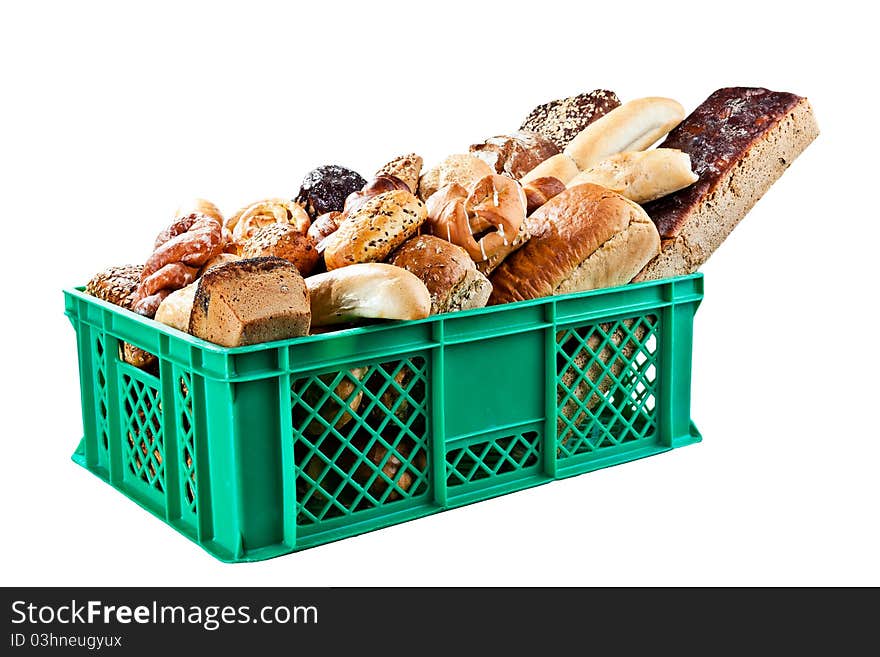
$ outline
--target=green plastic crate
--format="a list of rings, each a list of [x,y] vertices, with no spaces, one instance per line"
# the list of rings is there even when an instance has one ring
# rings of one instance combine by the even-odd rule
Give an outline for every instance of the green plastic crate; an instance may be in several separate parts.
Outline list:
[[[695,275],[430,317],[420,321],[388,323],[248,347],[223,349],[84,294],[81,289],[65,290],[65,309],[77,333],[84,436],[72,459],[225,562],[266,559],[566,477],[648,456],[701,440],[689,416],[693,317],[703,295],[702,274]],[[158,376],[132,367],[118,357],[123,340],[159,356]]]

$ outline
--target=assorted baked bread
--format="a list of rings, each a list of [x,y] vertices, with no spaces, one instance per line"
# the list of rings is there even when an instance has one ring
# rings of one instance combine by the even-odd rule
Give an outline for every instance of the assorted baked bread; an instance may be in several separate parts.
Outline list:
[[[416,152],[399,156],[378,167],[372,181],[339,164],[320,166],[307,173],[294,199],[274,197],[247,204],[227,218],[210,200],[195,199],[178,207],[142,264],[107,268],[88,281],[87,294],[222,346],[240,346],[334,330],[366,322],[419,319],[438,314],[692,273],[705,261],[768,188],[819,133],[807,98],[760,88],[719,89],[687,117],[678,101],[660,97],[638,98],[622,103],[612,91],[596,90],[538,105],[516,130],[488,138],[427,167]],[[155,367],[155,357],[131,345],[121,345],[123,359],[139,367]]]

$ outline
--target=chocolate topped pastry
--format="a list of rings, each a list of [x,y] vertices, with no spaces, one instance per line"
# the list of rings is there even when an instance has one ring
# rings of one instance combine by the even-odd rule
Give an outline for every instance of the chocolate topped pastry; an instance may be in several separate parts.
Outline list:
[[[367,181],[355,171],[336,165],[325,165],[312,170],[304,178],[299,192],[294,201],[304,207],[312,220],[323,214],[333,211],[342,211],[347,197],[354,192],[361,190]]]
[[[593,91],[562,99],[552,101],[538,106],[529,114],[521,125],[520,130],[536,132],[554,143],[562,151],[577,134],[594,121],[620,105],[617,95],[611,91],[598,89]]]

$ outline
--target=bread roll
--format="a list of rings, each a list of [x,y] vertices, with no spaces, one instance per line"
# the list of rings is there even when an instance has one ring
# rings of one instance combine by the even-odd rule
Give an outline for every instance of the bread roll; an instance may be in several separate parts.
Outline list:
[[[548,176],[535,179],[523,184],[523,190],[525,194],[527,203],[527,213],[530,214],[535,210],[566,189],[566,186],[559,179]]]
[[[180,205],[175,212],[175,219],[179,219],[194,213],[203,214],[213,218],[221,224],[224,224],[224,218],[221,212],[215,204],[204,199],[198,198],[194,198]]]
[[[481,144],[470,145],[470,152],[486,162],[496,173],[508,175],[514,179],[518,179],[533,169],[539,164],[550,157],[559,153],[559,148],[550,140],[534,132],[518,131],[508,135],[503,135],[490,138]]]
[[[574,160],[566,154],[560,153],[549,158],[523,176],[520,181],[523,184],[545,177],[552,177],[558,179],[564,184],[576,176],[579,172],[578,167]]]
[[[426,285],[431,297],[431,314],[481,307],[485,306],[491,291],[491,285],[486,277],[478,271],[474,262],[464,249],[445,240],[429,235],[422,235],[411,238],[395,251],[389,259],[389,263],[402,268],[416,275]]]
[[[301,232],[289,224],[281,224],[275,223],[263,227],[241,245],[241,257],[246,258],[252,258],[273,256],[282,258],[294,264],[303,276],[310,274],[317,264],[319,257],[315,242],[305,233]]]
[[[650,150],[620,153],[609,157],[575,176],[566,186],[571,187],[585,183],[594,183],[612,190],[637,203],[645,203],[662,197],[693,184],[699,178],[691,169],[690,157],[678,149],[659,148]]]
[[[490,277],[493,287],[489,303],[496,304],[625,284],[659,251],[660,239],[654,224],[639,205],[605,188],[588,183],[568,189],[552,199],[529,217],[527,224],[532,237],[521,249],[509,256]]]
[[[471,154],[457,154],[449,156],[437,166],[427,171],[421,178],[419,183],[418,196],[425,201],[439,189],[453,183],[469,188],[472,184],[488,175],[492,175],[496,172],[484,161]]]
[[[402,189],[383,193],[370,199],[359,207],[340,224],[339,228],[322,242],[326,267],[331,270],[357,263],[384,261],[392,251],[415,233],[426,219],[427,213],[424,203],[409,192]]]
[[[156,312],[154,319],[159,322],[181,331],[188,332],[193,303],[198,284],[193,283],[172,293],[161,302]]]
[[[309,296],[303,279],[293,264],[280,258],[266,257],[240,260],[214,268],[199,279],[189,325],[189,332],[198,337],[223,346],[232,347],[290,338],[308,334],[310,321]]]
[[[423,163],[422,157],[414,153],[398,157],[384,165],[376,172],[375,176],[391,175],[396,177],[404,182],[412,193],[417,193],[419,180]]]
[[[317,327],[345,323],[361,318],[412,320],[426,318],[431,312],[431,295],[423,282],[415,275],[397,266],[381,263],[359,263],[306,278],[311,306],[312,324]]]
[[[684,108],[674,100],[666,98],[648,97],[630,101],[611,111],[591,124],[575,137],[563,152],[574,160],[580,170],[589,168],[605,158],[620,152],[644,150],[661,138],[680,122],[685,116]]]
[[[226,253],[224,252],[210,259],[202,266],[197,275],[199,277],[203,275],[208,271],[213,268],[221,265],[240,260],[241,257],[232,253]]]

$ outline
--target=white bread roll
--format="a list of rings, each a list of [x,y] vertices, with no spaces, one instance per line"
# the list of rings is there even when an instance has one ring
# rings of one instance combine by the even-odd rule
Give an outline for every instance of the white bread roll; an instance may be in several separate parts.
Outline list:
[[[313,327],[344,323],[361,318],[412,320],[428,317],[431,310],[431,296],[425,284],[415,275],[397,266],[381,263],[359,263],[309,277],[305,279],[310,298]]]
[[[689,155],[677,149],[658,148],[650,150],[620,153],[605,159],[574,177],[568,184],[568,188],[585,183],[594,183],[612,190],[637,203],[643,203],[660,198],[690,185],[697,181],[698,177],[692,170]]]
[[[194,299],[199,282],[194,282],[168,295],[159,305],[154,318],[157,321],[184,332],[188,332],[191,312],[193,307]]]
[[[685,111],[681,104],[674,100],[666,98],[650,97],[630,101],[618,107],[589,125],[574,138],[565,149],[564,153],[573,159],[580,170],[588,169],[603,159],[620,152],[645,150],[665,135],[684,119]]]
[[[543,177],[551,177],[556,178],[564,184],[566,183],[578,174],[579,170],[577,165],[573,159],[564,153],[560,153],[545,160],[539,164],[520,179],[520,183],[524,184]]]

